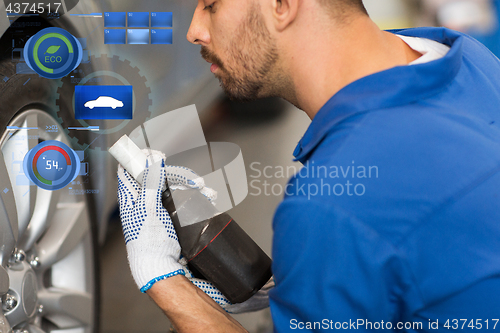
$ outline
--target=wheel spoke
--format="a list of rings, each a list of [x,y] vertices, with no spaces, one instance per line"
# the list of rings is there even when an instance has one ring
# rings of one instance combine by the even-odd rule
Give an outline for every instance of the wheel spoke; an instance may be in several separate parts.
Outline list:
[[[0,177],[0,253],[0,264],[4,265],[12,252],[16,244],[18,236],[18,226],[16,206],[11,184],[8,177]],[[0,153],[0,175],[7,175],[7,170],[1,150]]]
[[[90,325],[92,320],[93,302],[91,294],[72,290],[55,289],[51,288],[39,292],[38,297],[40,302],[43,306],[44,315],[51,319],[57,325],[62,328],[66,328],[62,326],[71,326],[71,320],[75,320],[82,325]],[[64,320],[64,317],[69,317],[70,321]]]
[[[32,190],[29,180],[24,173],[23,160],[25,155],[39,140],[29,139],[29,130],[23,129],[14,131],[10,130],[8,137],[2,147],[2,151],[7,170],[6,176],[11,180],[12,188],[16,203],[18,219],[19,238],[23,238],[21,236],[28,225],[31,216],[33,212],[36,192]],[[31,127],[35,129],[37,125],[36,116],[33,115],[28,117],[21,124],[17,124],[24,128]]]
[[[59,191],[50,191],[40,188],[36,188],[36,190],[31,189],[31,192],[36,191],[36,195],[34,211],[28,226],[19,242],[19,247],[27,251],[31,249],[33,245],[39,238],[47,227],[48,222],[52,220],[57,209],[57,205],[60,195]]]
[[[9,276],[7,272],[3,266],[0,266],[0,296],[3,295],[8,292],[10,284],[9,280]],[[0,330],[0,332],[4,332],[2,331]]]
[[[15,237],[8,219],[5,218],[5,208],[0,201],[0,265],[5,265],[10,256],[14,249],[16,244],[16,239]]]
[[[39,327],[34,325],[29,325],[28,330],[31,333],[47,333]]]
[[[58,261],[62,259],[72,251],[76,247],[83,237],[89,230],[87,212],[84,201],[79,203],[58,204],[56,213],[47,231],[36,245],[36,252],[40,260],[42,270],[48,268]]]
[[[22,197],[15,197],[18,202],[21,198],[25,196],[29,196],[29,212],[25,212],[29,215],[27,216],[29,220],[20,222],[19,229],[20,236],[24,234],[25,231],[29,224],[30,218],[33,214],[35,208],[37,192],[37,188],[30,186],[30,182],[27,178],[27,175],[25,175],[28,186],[18,186],[21,188],[17,189],[23,191],[18,194]],[[38,128],[38,114],[33,114],[26,117],[26,119],[23,124],[23,127],[32,128]],[[35,147],[38,143],[38,139],[29,139],[29,130],[25,130],[26,140],[25,144],[28,151]],[[18,207],[18,215],[21,208],[22,207]],[[29,194],[25,193],[29,190]],[[21,239],[24,237],[20,237]]]

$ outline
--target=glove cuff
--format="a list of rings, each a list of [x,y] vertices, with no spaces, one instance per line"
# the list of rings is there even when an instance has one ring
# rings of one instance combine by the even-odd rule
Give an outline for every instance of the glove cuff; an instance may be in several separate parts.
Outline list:
[[[139,290],[143,293],[145,293],[153,286],[153,284],[157,282],[168,278],[173,276],[180,275],[185,275],[185,273],[183,269],[178,269],[180,270],[177,270],[168,274],[163,275],[155,278],[151,280],[145,285]]]

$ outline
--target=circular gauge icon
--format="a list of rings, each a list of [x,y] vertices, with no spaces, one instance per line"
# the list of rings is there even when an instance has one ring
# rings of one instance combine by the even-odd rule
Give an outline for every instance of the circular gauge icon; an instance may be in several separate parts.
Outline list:
[[[80,171],[80,161],[78,155],[69,147],[63,143],[55,140],[51,140],[42,142],[28,152],[25,157],[23,163],[24,171],[27,177],[35,184],[39,187],[46,190],[58,190],[64,188],[74,180]]]
[[[67,75],[77,67],[81,63],[83,53],[81,44],[75,37],[63,29],[54,27],[50,27],[40,31],[29,39],[24,48],[24,57],[26,62],[30,68],[43,77],[51,79],[56,79],[61,78]]]

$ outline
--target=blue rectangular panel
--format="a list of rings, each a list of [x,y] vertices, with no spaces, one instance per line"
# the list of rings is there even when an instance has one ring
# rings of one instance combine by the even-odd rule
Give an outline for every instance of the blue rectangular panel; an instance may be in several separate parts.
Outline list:
[[[86,49],[87,47],[87,38],[77,38],[80,43],[82,47],[82,49]]]
[[[89,61],[89,55],[90,55],[88,50],[83,50],[82,57],[82,61],[80,62],[84,63],[88,63]]]
[[[127,44],[149,44],[149,29],[127,29],[127,37],[128,39]]]
[[[107,27],[121,27],[125,28],[126,26],[126,13],[124,12],[105,12],[104,15],[104,26]]]
[[[150,16],[149,12],[129,12],[128,15],[128,27],[149,27],[149,16]]]
[[[133,87],[124,85],[112,86],[93,86],[77,85],[75,88],[75,119],[132,119],[133,111]]]
[[[173,13],[171,12],[152,12],[151,15],[151,27],[173,27]]]
[[[173,38],[172,29],[152,29],[151,32],[151,44],[172,44],[173,40]]]
[[[104,43],[107,44],[126,44],[126,30],[124,29],[105,29],[104,32]]]
[[[75,152],[78,156],[79,157],[79,161],[82,162],[84,159],[84,151],[82,150],[78,150],[80,151],[75,151]]]
[[[88,175],[89,169],[89,163],[87,162],[83,163],[81,163],[80,166],[80,171],[79,175],[85,176]]]

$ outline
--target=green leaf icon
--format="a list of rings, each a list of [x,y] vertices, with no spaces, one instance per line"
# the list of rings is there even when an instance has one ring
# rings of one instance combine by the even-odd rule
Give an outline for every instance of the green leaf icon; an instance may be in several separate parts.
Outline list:
[[[45,54],[47,53],[52,54],[56,53],[59,49],[62,46],[56,45],[52,45],[54,46],[50,46],[46,51]]]

